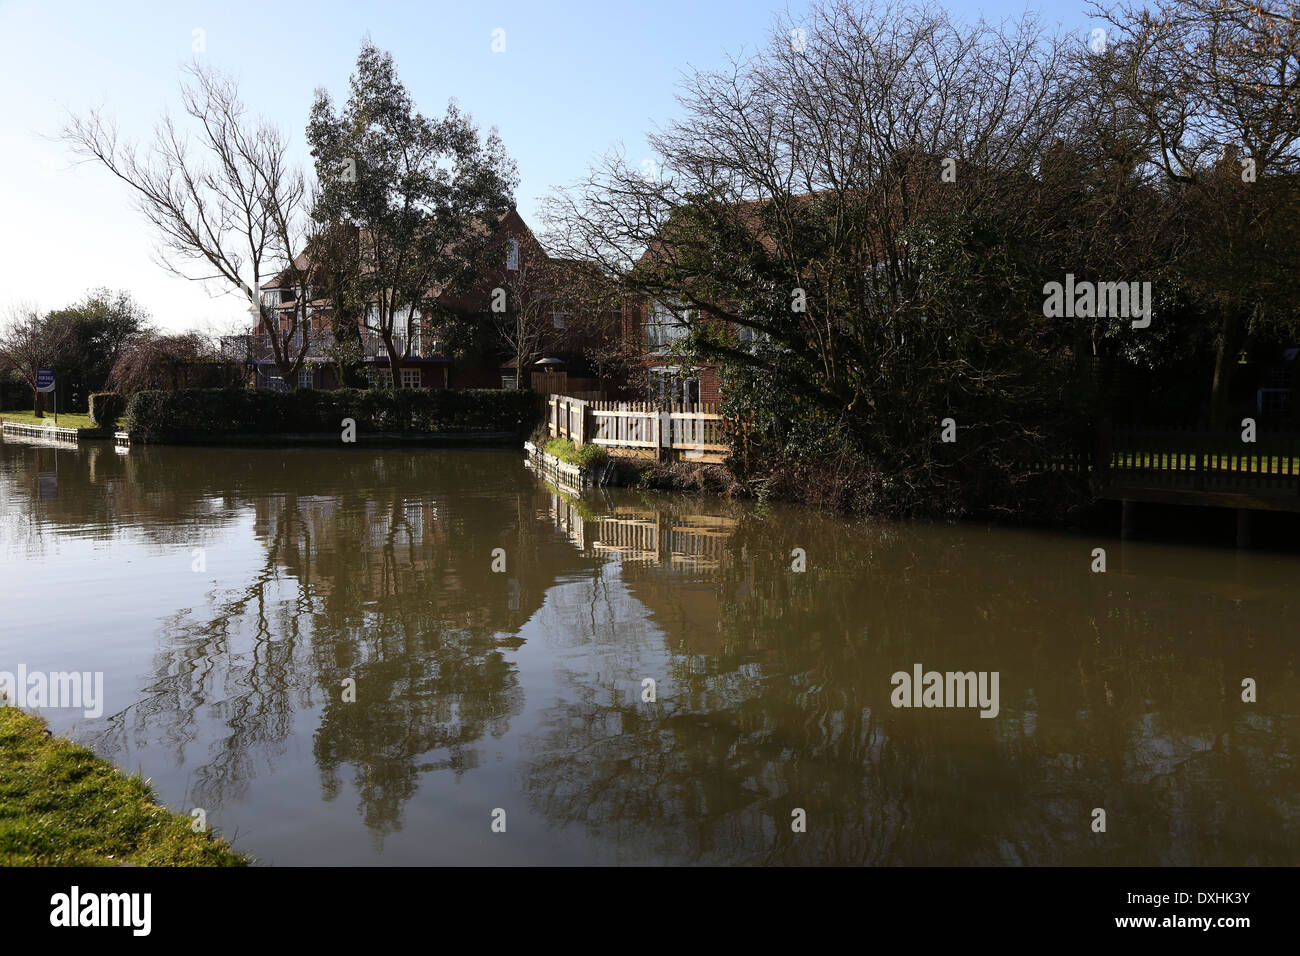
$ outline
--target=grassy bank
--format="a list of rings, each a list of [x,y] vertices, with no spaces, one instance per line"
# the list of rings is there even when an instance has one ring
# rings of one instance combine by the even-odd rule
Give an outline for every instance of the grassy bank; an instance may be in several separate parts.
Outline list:
[[[70,866],[104,865],[169,866],[237,866],[249,864],[247,856],[233,851],[225,841],[212,835],[192,832],[190,820],[157,804],[150,785],[138,776],[126,776],[91,751],[68,740],[51,736],[43,720],[13,707],[0,707],[0,864],[23,866],[47,865]]]
[[[8,420],[25,424],[42,426],[54,423],[54,417],[51,413],[47,413],[44,418],[37,419],[32,410],[16,411],[0,411],[0,420]],[[68,413],[60,412],[58,416],[57,426],[81,429],[87,429],[95,427],[87,414]]]
[[[547,441],[543,447],[545,452],[569,464],[589,468],[603,466],[609,459],[609,454],[604,448],[594,445],[585,445],[577,448],[571,440],[564,438],[554,438]]]

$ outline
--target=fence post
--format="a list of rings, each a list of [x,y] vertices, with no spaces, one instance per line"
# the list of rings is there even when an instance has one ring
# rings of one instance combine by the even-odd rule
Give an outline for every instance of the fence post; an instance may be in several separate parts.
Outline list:
[[[1206,447],[1205,438],[1198,432],[1193,440],[1193,447],[1196,455],[1195,466],[1194,487],[1198,490],[1205,490],[1205,469]]]
[[[1098,440],[1096,454],[1096,490],[1100,490],[1108,486],[1110,479],[1110,470],[1113,447],[1113,429],[1111,419],[1107,418],[1102,421],[1098,431]]]

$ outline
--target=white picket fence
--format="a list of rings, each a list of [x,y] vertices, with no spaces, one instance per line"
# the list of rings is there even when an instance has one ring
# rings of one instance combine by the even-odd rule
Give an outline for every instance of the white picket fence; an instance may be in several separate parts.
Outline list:
[[[0,423],[0,428],[4,433],[29,437],[63,441],[77,442],[79,438],[78,429],[54,425],[53,422],[38,424],[31,424],[6,420]]]
[[[552,394],[548,398],[548,434],[552,437],[567,437],[579,445],[593,444],[613,449],[636,449],[654,452],[656,457],[664,457],[665,452],[677,457],[719,460],[731,451],[724,439],[723,418],[716,406],[710,404],[665,406],[648,402],[593,401]]]

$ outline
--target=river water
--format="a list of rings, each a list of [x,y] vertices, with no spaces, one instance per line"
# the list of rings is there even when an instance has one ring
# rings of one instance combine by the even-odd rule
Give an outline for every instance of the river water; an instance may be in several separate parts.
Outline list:
[[[263,864],[1300,864],[1300,680],[1297,675],[1300,556],[968,524],[848,522],[800,510],[623,490],[573,497],[537,478],[516,451],[65,447],[11,439],[0,450],[0,671],[103,673],[102,715],[81,707],[43,707],[53,727],[153,781],[162,802],[183,813],[202,807],[209,822]],[[941,674],[930,706],[894,706],[916,670]],[[955,696],[967,686],[997,687],[995,707]],[[983,685],[947,681],[947,672],[977,674]],[[1245,679],[1255,681],[1255,701],[1242,701]]]

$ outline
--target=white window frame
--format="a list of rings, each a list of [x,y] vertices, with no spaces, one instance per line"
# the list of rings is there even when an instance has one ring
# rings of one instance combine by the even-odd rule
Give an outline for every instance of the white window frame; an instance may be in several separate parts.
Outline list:
[[[558,330],[567,330],[571,324],[573,316],[571,312],[561,311],[553,311],[552,315],[553,323],[553,327]]]
[[[692,314],[693,310],[686,309],[676,305],[654,300],[648,306],[645,327],[645,337],[647,350],[653,352],[667,351],[675,341],[685,338],[689,334],[690,328],[686,320],[681,317],[679,313]],[[659,332],[651,332],[653,328]]]
[[[699,375],[686,376],[678,367],[649,368],[651,400],[666,401],[671,403],[692,406],[700,403],[701,385]],[[692,389],[695,395],[692,399]]]
[[[750,326],[737,325],[738,339],[740,346],[753,350],[762,345],[770,344],[770,338],[769,333],[757,330]]]
[[[298,387],[310,389],[315,387],[314,382],[314,370],[311,365],[305,363],[299,368],[298,379]]]
[[[391,369],[385,367],[369,366],[366,370],[367,377],[371,388],[391,388],[393,382]]]
[[[400,371],[402,386],[404,388],[417,388],[421,387],[421,370],[418,368],[402,368]]]
[[[510,271],[519,271],[519,240],[512,238],[507,240],[506,270]]]

